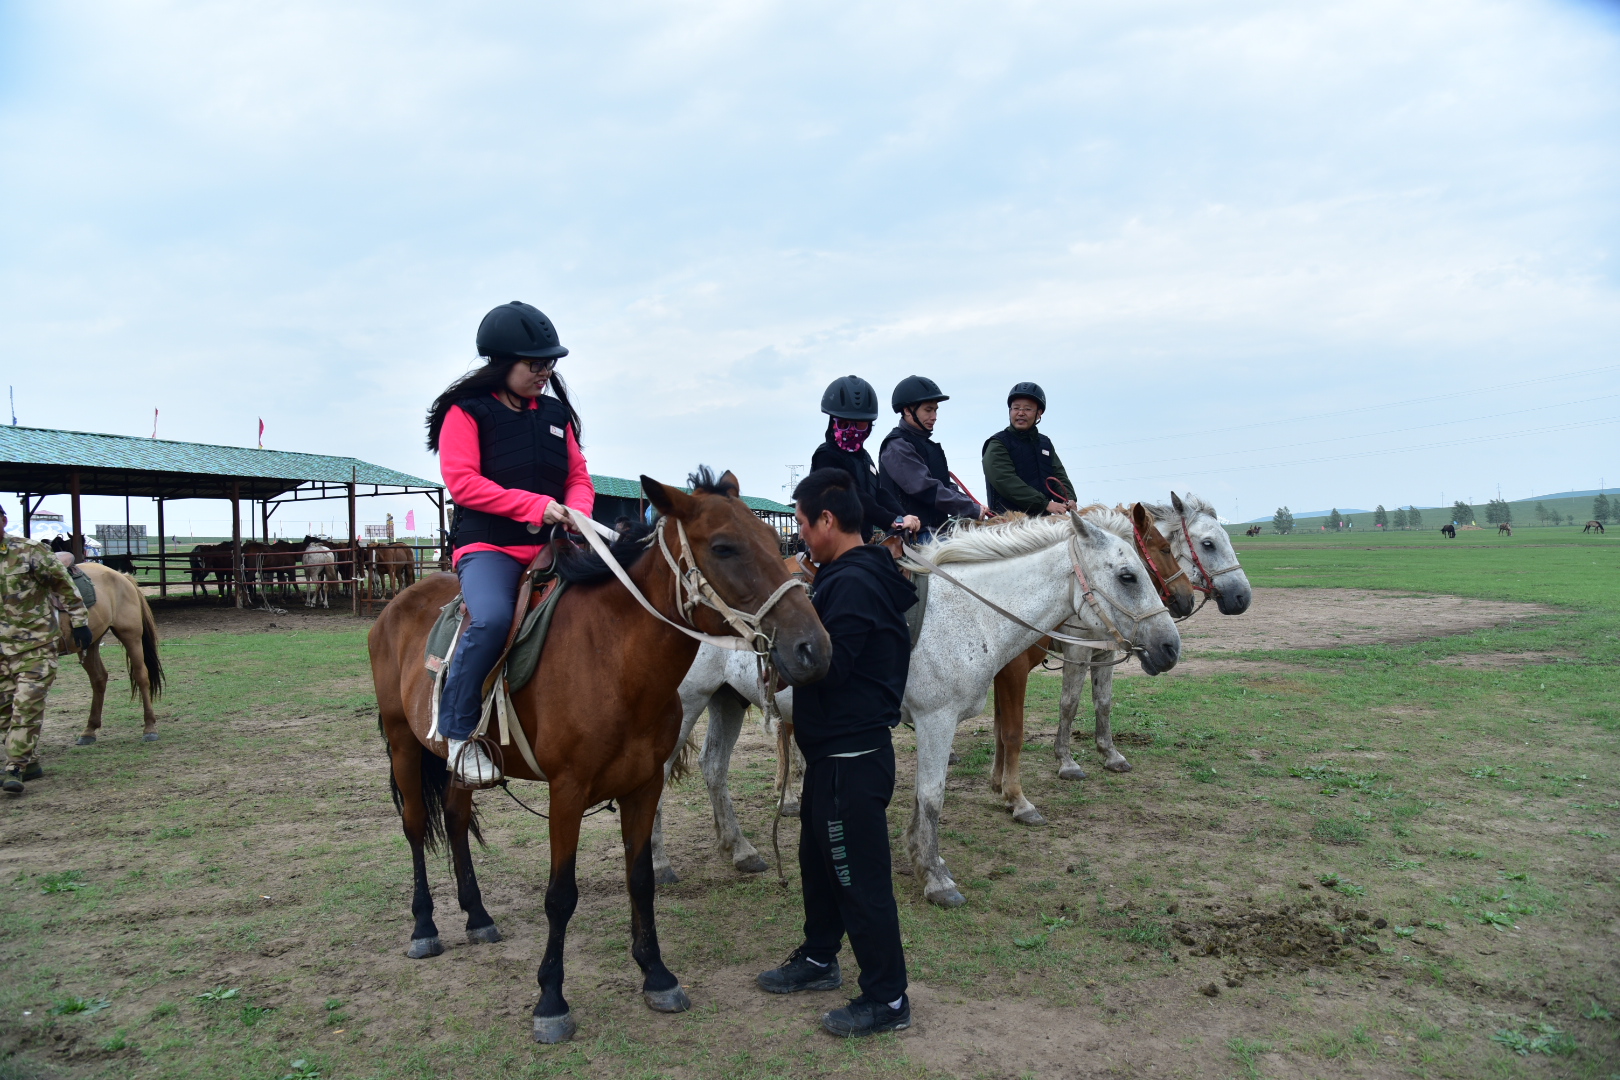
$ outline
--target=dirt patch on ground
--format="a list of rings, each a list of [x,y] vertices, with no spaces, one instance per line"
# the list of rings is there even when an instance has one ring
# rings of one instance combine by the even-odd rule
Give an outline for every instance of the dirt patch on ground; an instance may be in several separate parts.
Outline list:
[[[1238,617],[1221,617],[1212,605],[1180,626],[1183,647],[1182,660],[1164,677],[1235,673],[1252,674],[1302,671],[1298,664],[1239,659],[1226,654],[1259,650],[1325,649],[1374,644],[1401,644],[1507,625],[1521,620],[1556,613],[1556,609],[1542,605],[1447,596],[1417,596],[1368,590],[1283,588],[1256,588],[1250,610]],[[1474,668],[1556,662],[1539,654],[1484,653],[1448,661]],[[1116,668],[1116,677],[1132,677],[1144,674],[1134,659]]]
[[[301,601],[294,601],[292,606],[271,611],[263,608],[238,609],[212,601],[154,601],[152,602],[161,637],[181,637],[201,633],[255,633],[270,630],[305,629],[352,629],[369,623],[355,623],[348,601],[336,601],[331,609],[304,608]]]

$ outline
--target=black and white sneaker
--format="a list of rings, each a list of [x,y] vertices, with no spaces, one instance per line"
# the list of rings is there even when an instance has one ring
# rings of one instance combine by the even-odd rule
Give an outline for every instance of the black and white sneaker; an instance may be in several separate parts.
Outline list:
[[[833,1010],[823,1016],[822,1025],[829,1033],[846,1038],[862,1037],[885,1032],[903,1031],[911,1026],[910,1000],[902,994],[899,1010],[891,1008],[887,1003],[869,1000],[864,994],[852,1000],[846,1007]]]
[[[759,987],[769,993],[784,994],[813,990],[821,991],[838,989],[842,984],[841,974],[836,957],[826,966],[817,965],[807,958],[801,946],[777,968],[763,972],[756,977]]]

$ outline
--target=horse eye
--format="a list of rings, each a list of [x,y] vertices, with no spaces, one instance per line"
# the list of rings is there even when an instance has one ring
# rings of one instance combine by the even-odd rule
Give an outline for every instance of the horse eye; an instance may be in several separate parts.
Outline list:
[[[1137,581],[1137,577],[1132,571],[1126,570],[1122,570],[1119,575],[1120,580],[1127,584],[1132,584]]]
[[[732,545],[725,543],[713,543],[710,549],[713,554],[721,558],[730,558],[735,557],[738,553],[737,549]]]
[[[1209,539],[1202,540],[1203,547],[1209,550],[1214,550],[1216,546],[1213,541]]]

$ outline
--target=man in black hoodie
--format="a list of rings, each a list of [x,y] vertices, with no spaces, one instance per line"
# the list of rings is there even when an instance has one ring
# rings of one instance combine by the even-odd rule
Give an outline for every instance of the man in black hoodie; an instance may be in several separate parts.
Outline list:
[[[825,467],[811,472],[794,491],[799,531],[818,566],[813,603],[833,645],[833,660],[824,680],[794,689],[794,735],[806,759],[799,853],[805,915],[803,944],[779,967],[757,976],[761,988],[774,993],[835,989],[843,984],[836,957],[846,932],[860,967],[860,995],[822,1018],[825,1029],[846,1037],[907,1029],[911,1023],[904,958],[892,883],[886,810],[893,794],[896,766],[890,730],[899,722],[910,656],[910,642],[904,614],[916,601],[916,594],[885,548],[861,542],[862,506],[848,472]]]

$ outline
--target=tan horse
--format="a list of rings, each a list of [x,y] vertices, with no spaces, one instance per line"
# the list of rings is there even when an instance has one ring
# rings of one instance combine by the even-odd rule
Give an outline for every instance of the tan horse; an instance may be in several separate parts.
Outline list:
[[[88,610],[89,627],[94,644],[80,652],[71,641],[70,623],[65,614],[59,616],[61,636],[58,648],[59,654],[77,653],[92,685],[92,701],[88,724],[76,743],[81,746],[94,744],[102,722],[103,702],[110,677],[100,655],[100,642],[109,630],[125,648],[132,696],[139,694],[144,712],[144,741],[158,740],[153,700],[161,694],[163,674],[158,648],[158,636],[153,613],[133,578],[96,563],[83,563],[79,567],[95,585],[96,604]]]

